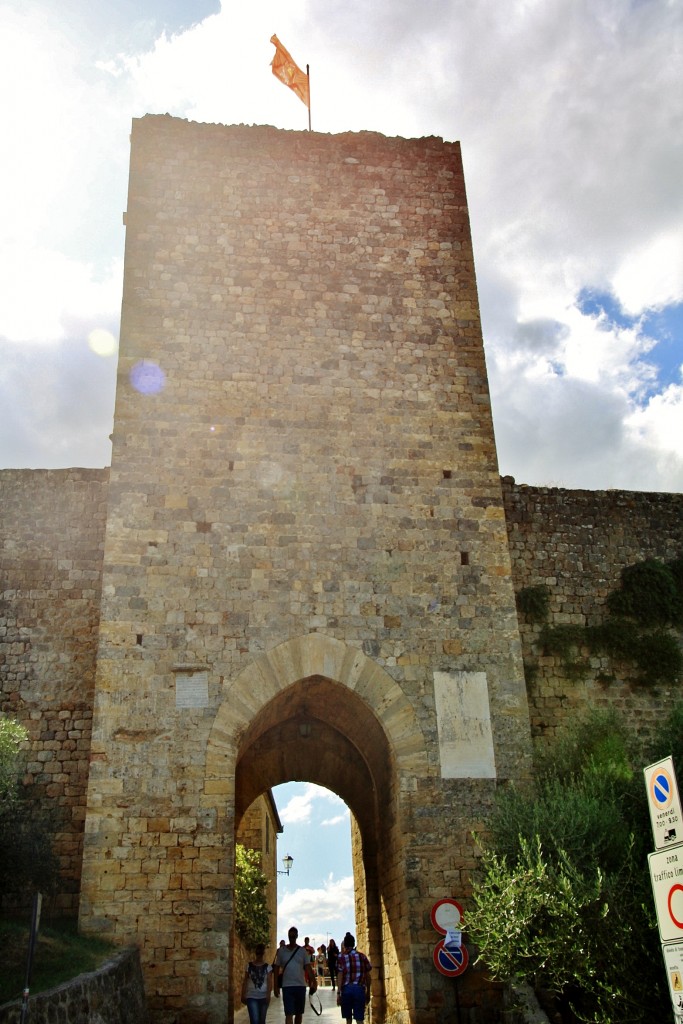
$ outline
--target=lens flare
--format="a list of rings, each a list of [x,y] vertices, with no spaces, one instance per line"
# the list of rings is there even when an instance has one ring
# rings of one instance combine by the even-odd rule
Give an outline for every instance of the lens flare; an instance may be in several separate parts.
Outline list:
[[[100,328],[95,328],[88,336],[88,344],[91,350],[100,357],[107,357],[113,355],[117,349],[117,343],[116,339],[111,332]]]
[[[164,386],[166,378],[166,374],[163,370],[157,363],[150,360],[142,360],[137,363],[131,368],[130,375],[130,380],[133,387],[142,394],[149,395],[156,394],[162,390]]]

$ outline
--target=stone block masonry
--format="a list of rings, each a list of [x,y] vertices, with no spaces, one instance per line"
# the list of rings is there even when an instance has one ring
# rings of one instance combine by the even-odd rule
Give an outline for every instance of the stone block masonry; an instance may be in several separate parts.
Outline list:
[[[32,1022],[70,1024],[147,1024],[148,1018],[144,986],[138,950],[131,948],[121,951],[95,971],[84,974],[55,988],[31,995],[27,1018]],[[21,1000],[0,1005],[0,1024],[19,1024],[23,1020]]]
[[[142,118],[133,124],[118,388],[111,470],[0,472],[3,506],[2,708],[31,725],[31,775],[44,799],[72,815],[60,834],[65,909],[78,908],[81,928],[139,944],[154,1024],[207,1024],[232,1018],[233,1000],[230,974],[234,843],[253,800],[283,780],[306,779],[337,791],[351,809],[359,943],[377,966],[373,1007],[387,1024],[436,1024],[447,1006],[450,986],[432,967],[431,905],[446,894],[468,901],[478,849],[498,782],[529,776],[531,733],[553,735],[571,707],[594,702],[591,686],[569,690],[557,664],[547,663],[526,691],[522,661],[535,641],[527,623],[518,624],[514,591],[541,582],[551,585],[554,622],[586,615],[594,591],[644,553],[665,557],[679,543],[681,498],[523,488],[498,475],[459,145],[436,139],[389,139],[370,133],[334,136],[188,123],[167,116]],[[461,1007],[471,1020],[500,1020],[500,992],[474,968],[461,979]],[[655,712],[657,696],[634,696],[633,713]]]
[[[618,588],[622,570],[647,558],[667,562],[683,555],[683,495],[671,493],[572,490],[519,485],[509,476],[502,482],[515,592],[541,584],[549,589],[549,625],[594,625],[602,619],[608,594]],[[541,625],[519,617],[525,664],[532,666],[527,685],[533,734],[549,743],[569,719],[592,707],[615,708],[639,733],[651,732],[681,693],[680,680],[673,679],[653,689],[630,684],[618,674],[625,668],[594,657],[588,671],[577,678],[568,678],[559,658],[541,654],[537,645]],[[603,676],[615,677],[606,683]]]
[[[17,718],[29,729],[28,780],[51,814],[61,807],[62,819],[54,825],[61,875],[54,908],[60,913],[77,914],[79,900],[83,823],[88,772],[95,661],[109,470],[0,470],[2,610],[0,620],[0,679],[3,712]],[[551,591],[551,623],[583,622],[598,612],[625,566],[646,558],[671,559],[683,548],[683,499],[682,495],[616,491],[595,492],[526,486],[506,476],[502,485],[515,592],[543,582]],[[555,659],[549,658],[528,686],[532,732],[550,741],[571,715],[592,706],[617,707],[636,728],[650,728],[678,690],[652,692],[620,683],[605,687],[593,679],[567,681]],[[525,661],[534,662],[538,627],[521,619],[520,626]],[[88,593],[75,593],[78,573],[88,576]],[[367,911],[361,899],[356,918],[360,922]]]
[[[36,798],[42,800],[60,869],[60,887],[51,910],[72,916],[78,912],[85,799],[90,757],[90,741],[101,586],[108,470],[33,470],[4,470],[0,475],[0,711],[17,718],[29,731],[26,780]]]
[[[390,139],[371,133],[334,136],[188,123],[169,117],[145,117],[133,123],[119,370],[104,556],[101,615],[80,919],[83,926],[140,942],[143,962],[154,979],[149,1006],[158,1019],[223,1019],[225,1012],[234,833],[243,793],[256,771],[252,750],[283,749],[263,787],[302,775],[295,724],[312,686],[319,690],[306,773],[346,794],[361,831],[370,947],[387,965],[388,1017],[430,1021],[438,1001],[423,920],[425,904],[448,883],[465,892],[475,855],[470,829],[490,801],[497,778],[517,778],[529,771],[529,723],[481,333],[460,146],[437,139]],[[469,757],[483,772],[473,780],[458,769],[457,739],[466,727],[455,718],[452,691],[460,692],[472,735],[486,736]],[[468,679],[481,688],[476,710],[468,692]],[[445,721],[434,700],[437,672]],[[439,737],[452,751],[444,762]]]

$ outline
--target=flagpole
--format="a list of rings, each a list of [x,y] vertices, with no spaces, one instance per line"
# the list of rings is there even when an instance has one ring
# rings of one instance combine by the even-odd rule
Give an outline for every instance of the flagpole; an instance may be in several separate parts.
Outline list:
[[[309,133],[311,130],[311,107],[310,78],[310,74],[309,63],[306,66],[306,73],[308,81],[308,127]]]

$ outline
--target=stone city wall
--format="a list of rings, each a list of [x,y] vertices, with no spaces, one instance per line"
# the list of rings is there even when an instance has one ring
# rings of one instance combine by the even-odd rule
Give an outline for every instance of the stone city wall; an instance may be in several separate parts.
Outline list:
[[[29,729],[28,778],[49,809],[60,813],[57,841],[63,879],[54,909],[64,913],[77,913],[85,794],[87,782],[92,696],[108,470],[73,469],[69,470],[5,470],[0,472],[2,543],[0,554],[2,605],[0,611],[0,710],[18,719]],[[524,486],[507,476],[502,482],[515,591],[542,583],[550,588],[550,622],[583,624],[599,615],[608,592],[617,586],[621,569],[648,556],[664,560],[676,557],[683,548],[683,495],[624,491],[584,491]],[[618,707],[638,728],[651,727],[678,689],[649,691],[620,682],[605,686],[594,679],[566,679],[559,658],[539,655],[537,644],[540,626],[519,617],[525,662],[537,666],[527,685],[533,734],[550,739],[571,715],[589,706]],[[359,934],[367,928],[359,918]]]
[[[683,494],[613,490],[595,491],[517,485],[512,477],[504,477],[503,493],[515,591],[519,594],[525,587],[544,585],[549,589],[549,625],[595,625],[604,617],[607,595],[619,587],[621,570],[637,562],[652,559],[667,562],[683,555]],[[681,692],[680,681],[651,688],[636,684],[628,677],[628,665],[615,665],[603,657],[589,657],[589,672],[574,677],[568,674],[559,656],[544,654],[538,640],[543,624],[519,617],[526,671],[532,733],[550,742],[570,717],[592,707],[615,708],[639,731],[650,731],[661,719],[662,713]]]
[[[68,469],[64,470],[3,470],[0,474],[0,711],[17,719],[28,729],[30,746],[26,767],[26,779],[48,813],[61,873],[61,888],[50,910],[69,915],[77,914],[81,867],[83,825],[88,774],[107,491],[109,470]]]

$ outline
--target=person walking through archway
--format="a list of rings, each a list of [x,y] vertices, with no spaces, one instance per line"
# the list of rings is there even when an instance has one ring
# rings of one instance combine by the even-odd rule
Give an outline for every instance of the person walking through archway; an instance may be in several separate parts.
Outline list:
[[[242,985],[241,1000],[247,1007],[249,1018],[249,1024],[265,1024],[267,1011],[270,1001],[272,989],[273,974],[273,966],[264,959],[265,944],[257,944],[254,950],[255,956],[247,965]]]
[[[332,988],[334,991],[336,988],[336,978],[337,962],[339,951],[334,938],[330,938],[327,949],[327,959],[328,967]]]
[[[342,951],[337,961],[337,981],[338,987],[337,1002],[341,1009],[341,1016],[346,1019],[347,1024],[352,1024],[352,1020],[363,1022],[365,1007],[370,997],[370,979],[371,965],[367,955],[355,949],[355,938],[351,933],[347,932],[342,942]]]
[[[297,927],[290,927],[288,934],[289,943],[278,949],[275,961],[275,976],[273,992],[276,997],[282,991],[285,1024],[301,1024],[306,1001],[306,990],[307,984],[311,993],[317,990],[317,979],[308,953],[304,947],[297,944],[298,932]]]

